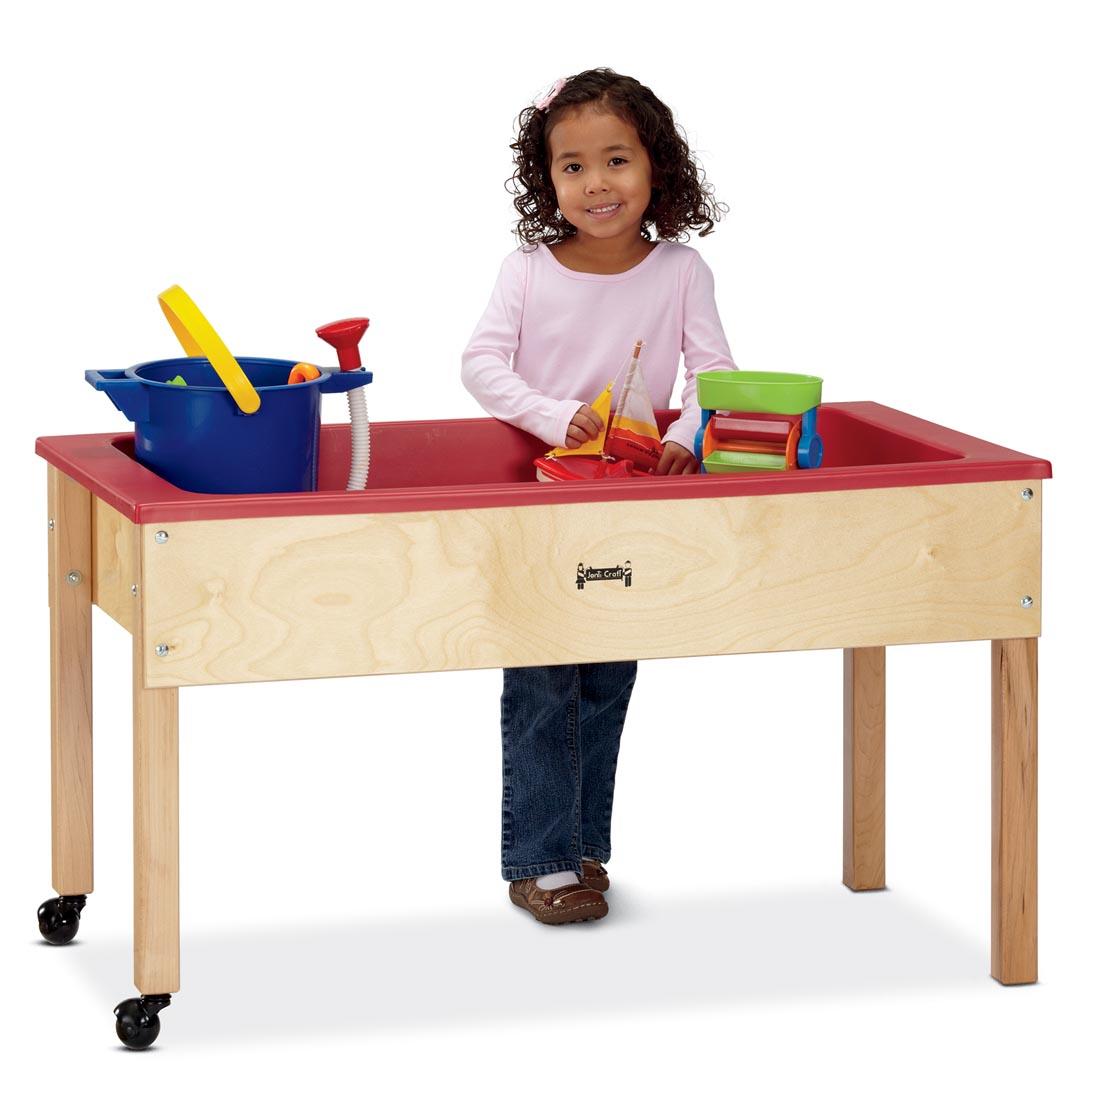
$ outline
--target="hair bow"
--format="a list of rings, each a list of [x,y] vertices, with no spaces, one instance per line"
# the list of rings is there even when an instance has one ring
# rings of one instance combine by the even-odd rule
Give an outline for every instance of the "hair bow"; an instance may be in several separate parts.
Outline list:
[[[549,91],[545,95],[535,102],[534,106],[538,109],[546,111],[552,102],[560,92],[569,78],[563,77],[557,80]]]

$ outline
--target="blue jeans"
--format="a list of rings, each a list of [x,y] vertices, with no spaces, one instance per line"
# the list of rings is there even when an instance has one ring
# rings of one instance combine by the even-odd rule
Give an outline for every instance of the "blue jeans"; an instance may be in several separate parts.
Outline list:
[[[621,734],[637,670],[636,662],[621,662],[504,669],[501,708],[503,781],[502,816],[502,875],[507,881],[564,871],[581,872],[581,858],[610,860],[610,830],[615,775]]]

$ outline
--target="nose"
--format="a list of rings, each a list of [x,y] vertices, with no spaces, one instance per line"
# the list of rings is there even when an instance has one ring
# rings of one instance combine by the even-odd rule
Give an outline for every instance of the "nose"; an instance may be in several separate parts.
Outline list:
[[[602,191],[607,191],[607,186],[603,183],[602,178],[595,174],[592,174],[587,177],[585,191],[587,195],[592,195]]]

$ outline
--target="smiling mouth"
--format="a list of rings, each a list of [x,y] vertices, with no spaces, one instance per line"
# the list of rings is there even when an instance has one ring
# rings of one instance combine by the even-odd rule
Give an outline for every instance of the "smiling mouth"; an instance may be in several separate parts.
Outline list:
[[[621,207],[622,203],[616,203],[612,204],[608,204],[599,207],[587,208],[586,212],[594,216],[606,216],[615,212]]]

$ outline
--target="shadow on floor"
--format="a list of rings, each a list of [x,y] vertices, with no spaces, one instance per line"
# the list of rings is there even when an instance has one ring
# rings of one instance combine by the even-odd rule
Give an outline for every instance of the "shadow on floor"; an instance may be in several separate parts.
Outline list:
[[[961,935],[891,890],[856,894],[841,886],[747,894],[669,896],[618,885],[608,895],[612,913],[602,921],[546,928],[507,902],[488,910],[375,921],[365,918],[314,925],[186,935],[182,939],[182,989],[162,1018],[165,1036],[194,1044],[463,1027],[484,1023],[520,1025],[568,1017],[804,1001],[814,998],[952,988],[978,988],[988,982],[988,945]],[[108,1007],[132,994],[130,940],[99,940],[86,920],[72,961]]]

